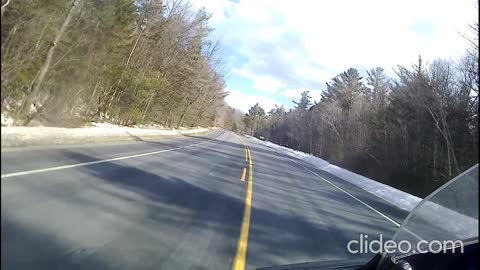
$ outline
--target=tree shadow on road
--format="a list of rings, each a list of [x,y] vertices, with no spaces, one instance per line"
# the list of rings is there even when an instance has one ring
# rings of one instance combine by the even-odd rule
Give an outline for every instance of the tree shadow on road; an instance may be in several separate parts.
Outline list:
[[[60,219],[85,221],[74,231],[64,227],[55,220],[41,220],[43,224],[33,222],[28,226],[14,222],[15,213],[12,208],[5,216],[2,210],[2,259],[7,257],[8,269],[22,269],[15,266],[35,266],[39,258],[47,265],[72,266],[76,269],[149,269],[154,266],[163,269],[221,269],[230,268],[235,253],[243,216],[246,184],[239,181],[239,173],[243,165],[242,144],[217,141],[218,147],[209,147],[209,152],[201,147],[193,147],[176,152],[164,163],[153,157],[97,164],[77,168],[70,179],[65,179],[65,175],[54,173],[40,180],[49,181],[49,185],[33,181],[27,184],[11,183],[45,200],[56,198],[52,205],[38,206],[37,213],[43,211],[72,210],[56,213]],[[332,220],[358,227],[375,227],[367,220],[356,220],[332,209],[311,204],[311,200],[302,201],[301,189],[293,189],[290,183],[278,181],[273,186],[268,182],[262,183],[262,177],[279,178],[289,167],[287,160],[266,160],[253,167],[257,177],[254,181],[253,202],[247,263],[249,267],[260,267],[299,262],[304,259],[318,260],[349,257],[345,252],[346,235]],[[279,211],[283,206],[256,202],[288,202],[295,199],[301,207],[291,211]],[[95,160],[95,157],[72,151],[63,153],[74,161]],[[104,244],[91,246],[83,244],[81,239],[91,234]],[[39,256],[32,256],[42,244],[51,251]],[[57,237],[44,232],[57,227],[65,234]],[[78,253],[74,263],[69,261],[66,250]],[[295,178],[306,177],[292,172],[289,177]],[[271,151],[261,149],[268,155],[272,155]],[[8,249],[9,245],[21,248]],[[99,229],[90,233],[91,227]],[[235,147],[236,155],[231,154]],[[328,216],[329,221],[321,220]],[[288,194],[293,197],[286,200]],[[310,219],[313,212],[316,216]],[[383,225],[378,225],[379,231]],[[258,150],[251,150],[258,154]]]

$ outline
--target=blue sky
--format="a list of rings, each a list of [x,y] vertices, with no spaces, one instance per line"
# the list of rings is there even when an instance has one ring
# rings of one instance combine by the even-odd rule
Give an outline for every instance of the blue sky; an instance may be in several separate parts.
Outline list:
[[[282,104],[287,108],[293,107],[292,100],[298,99],[302,90],[308,89],[315,100],[320,98],[321,91],[325,89],[325,83],[339,73],[351,67],[357,68],[364,75],[366,70],[378,66],[385,68],[389,74],[394,75],[393,70],[398,64],[408,66],[412,65],[420,54],[427,62],[437,58],[455,59],[461,56],[467,47],[467,43],[458,33],[466,31],[468,25],[476,20],[475,0],[361,0],[300,0],[292,1],[270,0],[191,0],[192,4],[197,7],[205,7],[208,12],[212,13],[211,26],[215,28],[215,36],[220,39],[224,51],[226,71],[226,89],[231,94],[225,99],[229,105],[244,111],[257,102],[267,110]]]

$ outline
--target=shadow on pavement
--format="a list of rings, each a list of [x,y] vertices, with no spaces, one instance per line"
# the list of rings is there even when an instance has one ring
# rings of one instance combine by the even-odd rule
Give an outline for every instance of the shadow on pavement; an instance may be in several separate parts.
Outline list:
[[[2,215],[1,224],[2,249],[1,250],[1,269],[53,269],[100,269],[111,270],[116,269],[107,264],[100,259],[92,256],[85,256],[85,250],[71,250],[71,246],[65,243],[54,235],[44,233],[33,226],[27,227]]]
[[[2,269],[144,269],[230,269],[235,253],[243,216],[246,184],[239,181],[240,171],[244,165],[243,144],[216,140],[209,144],[173,152],[167,156],[155,156],[79,167],[75,171],[52,175],[22,183],[23,178],[9,184],[38,200],[38,205],[28,213],[38,215],[19,222],[14,207],[2,214]],[[347,241],[366,228],[371,232],[385,230],[385,224],[372,222],[370,212],[364,217],[354,208],[349,210],[350,198],[338,197],[338,192],[318,183],[308,171],[300,168],[285,157],[263,148],[250,146],[254,161],[254,178],[253,201],[247,262],[249,268],[327,259],[345,259],[352,255],[345,252]],[[96,158],[79,152],[64,150],[64,156],[80,162]],[[365,261],[371,257],[365,254]]]

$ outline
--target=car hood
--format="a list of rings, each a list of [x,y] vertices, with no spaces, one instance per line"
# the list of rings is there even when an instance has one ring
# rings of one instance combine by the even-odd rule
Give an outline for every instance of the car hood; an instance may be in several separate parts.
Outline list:
[[[308,270],[339,269],[344,270],[357,269],[365,265],[365,259],[351,259],[349,260],[334,260],[314,262],[303,263],[278,266],[259,268],[256,270]]]

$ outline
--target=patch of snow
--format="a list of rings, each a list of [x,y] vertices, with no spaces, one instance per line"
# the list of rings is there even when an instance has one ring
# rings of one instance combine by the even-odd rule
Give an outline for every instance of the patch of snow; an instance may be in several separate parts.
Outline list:
[[[33,104],[30,105],[29,113],[31,114],[37,111],[35,105]]]
[[[332,164],[318,157],[275,144],[271,142],[267,142],[254,138],[258,141],[263,143],[280,152],[304,161],[320,169],[358,186],[368,192],[409,212],[423,200],[420,198],[392,187],[347,170]]]
[[[102,128],[124,128],[121,126],[109,123],[99,122],[91,122],[92,126]]]
[[[2,141],[1,139],[2,146],[9,147],[28,145],[57,144],[85,143],[102,141],[102,142],[119,139],[126,140],[133,139],[137,140],[150,139],[156,136],[167,136],[207,132],[212,128],[198,128],[179,131],[180,130],[168,129],[138,128],[120,126],[112,124],[92,122],[93,127],[77,128],[38,127],[6,127],[1,129]]]
[[[6,115],[5,116],[2,112],[1,117],[1,125],[4,126],[12,126],[14,123],[14,119]]]

